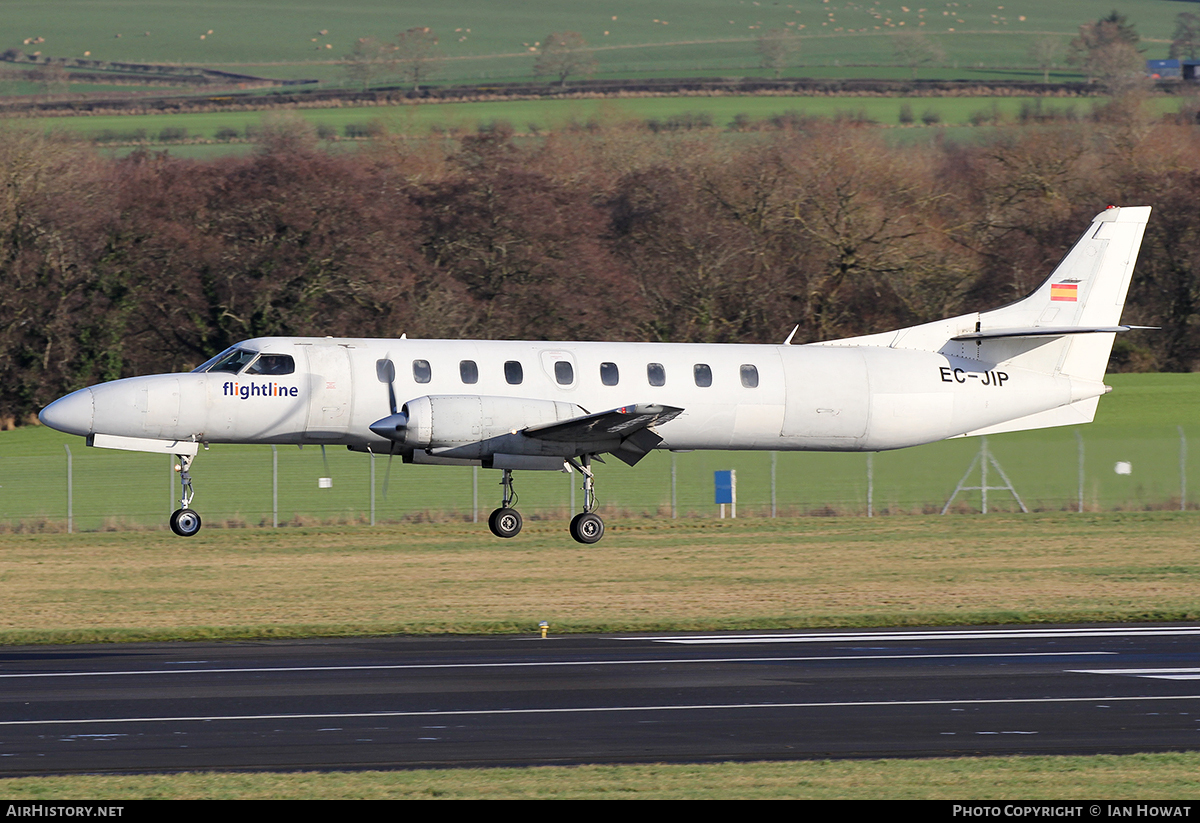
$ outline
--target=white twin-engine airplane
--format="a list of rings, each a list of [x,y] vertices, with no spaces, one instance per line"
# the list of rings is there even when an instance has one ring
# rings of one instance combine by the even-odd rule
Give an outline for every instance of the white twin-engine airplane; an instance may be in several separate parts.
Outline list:
[[[1028,297],[1002,308],[878,334],[805,345],[772,345],[298,338],[259,338],[237,344],[188,373],[133,377],[82,389],[49,404],[38,417],[56,430],[86,437],[88,446],[175,454],[179,459],[181,506],[169,519],[174,533],[190,537],[200,530],[189,471],[200,444],[341,444],[355,451],[402,456],[404,462],[480,466],[502,471],[502,501],[488,521],[495,536],[511,538],[522,529],[511,482],[513,469],[575,471],[583,477],[583,511],[572,519],[569,533],[580,543],[595,543],[605,528],[595,511],[593,461],[608,453],[633,466],[652,449],[874,451],[901,448],[949,438],[1091,422],[1105,386],[1102,382],[1115,333],[1136,327],[1118,325],[1150,207],[1109,208],[1100,214],[1047,280]]]

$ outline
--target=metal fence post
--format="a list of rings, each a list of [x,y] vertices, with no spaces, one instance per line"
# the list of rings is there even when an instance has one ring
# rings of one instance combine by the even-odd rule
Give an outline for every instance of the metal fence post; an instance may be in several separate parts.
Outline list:
[[[1186,459],[1187,457],[1187,442],[1183,427],[1181,425],[1177,427],[1180,439],[1180,454],[1179,458],[1180,474],[1180,511],[1186,511],[1187,505]]]
[[[671,455],[671,513],[672,519],[677,519],[678,515],[677,504],[677,475],[676,456],[673,452]]]
[[[778,451],[771,451],[771,517],[774,518],[777,516],[777,487],[776,483],[777,475],[777,465]]]
[[[1084,491],[1085,485],[1084,462],[1084,443],[1080,432],[1076,429],[1075,436],[1077,441],[1078,459],[1078,512],[1083,514],[1084,508]]]
[[[277,448],[273,443],[272,447],[272,466],[273,470],[272,489],[272,496],[273,528],[278,528],[278,455]]]
[[[873,517],[873,452],[868,452],[867,457],[867,517]]]
[[[67,529],[68,534],[73,533],[73,474],[72,455],[68,444],[63,444],[66,451],[67,461]]]

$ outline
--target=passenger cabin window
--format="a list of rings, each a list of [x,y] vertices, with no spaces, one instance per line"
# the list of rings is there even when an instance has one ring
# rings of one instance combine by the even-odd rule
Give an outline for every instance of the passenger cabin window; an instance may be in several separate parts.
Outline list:
[[[699,387],[710,387],[712,383],[712,374],[710,366],[706,364],[696,364],[694,367],[694,374],[695,384]]]
[[[759,381],[759,377],[757,367],[751,364],[744,364],[740,366],[740,376],[743,387],[750,388],[754,388],[758,387]]]
[[[431,368],[428,360],[414,360],[412,364],[414,382],[422,384],[431,382]]]
[[[278,376],[292,374],[296,371],[292,356],[277,354],[262,354],[247,370],[248,374],[271,376]]]
[[[507,383],[511,385],[520,385],[523,381],[523,369],[521,363],[517,361],[506,361],[504,365],[504,372]]]
[[[650,363],[647,367],[647,373],[648,381],[651,386],[665,386],[665,369],[663,365],[659,363]]]
[[[554,370],[556,382],[560,385],[571,385],[574,381],[573,366],[569,361],[559,360],[554,362]]]
[[[256,356],[257,352],[240,349],[234,349],[219,355],[203,364],[194,371],[198,371],[238,373]]]
[[[603,386],[614,386],[618,384],[619,380],[619,371],[617,365],[611,362],[605,362],[600,364],[600,374]]]
[[[389,384],[394,382],[395,378],[395,367],[393,362],[389,359],[381,359],[376,361],[377,376],[378,382]]]
[[[464,384],[476,384],[478,381],[478,368],[476,362],[471,360],[464,360],[460,362],[460,375],[461,379]]]

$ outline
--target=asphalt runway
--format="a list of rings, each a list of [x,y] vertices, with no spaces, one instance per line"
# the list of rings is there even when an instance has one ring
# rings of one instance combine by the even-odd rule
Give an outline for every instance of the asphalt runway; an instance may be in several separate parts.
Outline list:
[[[1040,753],[1120,753],[1200,748],[1200,626],[1137,625],[695,635],[419,638],[0,648],[0,774],[237,769],[328,769]]]

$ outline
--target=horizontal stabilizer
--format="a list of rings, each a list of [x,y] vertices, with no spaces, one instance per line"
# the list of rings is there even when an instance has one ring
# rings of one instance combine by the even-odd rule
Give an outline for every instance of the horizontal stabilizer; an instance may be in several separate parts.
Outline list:
[[[683,412],[682,408],[653,404],[639,404],[574,418],[569,420],[537,425],[524,429],[523,433],[529,437],[557,442],[611,441],[615,437],[626,438],[643,429],[669,421]]]
[[[1008,338],[1054,337],[1077,334],[1100,333],[1116,333],[1128,331],[1135,329],[1156,329],[1160,327],[1122,325],[1116,326],[1063,326],[1031,327],[998,329],[959,334],[950,339],[957,341],[978,340]]]

